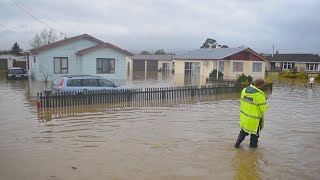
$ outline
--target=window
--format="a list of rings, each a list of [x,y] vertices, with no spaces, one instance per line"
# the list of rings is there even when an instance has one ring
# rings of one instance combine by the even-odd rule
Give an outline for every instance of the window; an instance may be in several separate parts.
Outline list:
[[[294,69],[294,63],[288,63],[284,62],[282,68],[284,70],[289,70]]]
[[[83,86],[93,86],[94,87],[99,86],[98,79],[83,79]]]
[[[306,63],[306,70],[309,71],[317,71],[318,69],[318,64],[314,63]]]
[[[34,63],[36,63],[36,56],[33,56]]]
[[[96,70],[97,74],[115,74],[115,59],[113,58],[97,58],[96,61],[96,68],[97,68]]]
[[[68,58],[66,57],[54,57],[54,73],[57,74],[68,74]]]
[[[109,81],[104,79],[100,79],[99,82],[100,82],[100,86],[103,87],[115,87],[115,84]]]
[[[233,72],[243,72],[243,64],[245,63],[241,62],[233,62]]]
[[[81,86],[81,80],[79,79],[71,79],[73,80],[68,80],[67,85],[68,86]]]
[[[252,72],[262,72],[262,63],[258,63],[254,62],[253,61]]]
[[[162,69],[165,70],[169,70],[170,69],[169,64],[170,63],[163,63],[162,65]]]
[[[219,70],[220,72],[224,72],[224,61],[219,61]]]
[[[185,62],[185,74],[191,74],[192,66],[192,62]]]

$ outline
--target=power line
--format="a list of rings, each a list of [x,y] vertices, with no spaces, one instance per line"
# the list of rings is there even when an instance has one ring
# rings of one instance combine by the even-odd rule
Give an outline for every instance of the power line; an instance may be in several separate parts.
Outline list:
[[[65,33],[61,32],[61,31],[54,28],[49,25],[43,21],[33,15],[32,13],[27,10],[26,6],[23,5],[23,4],[16,0],[11,0],[12,3],[16,6],[21,9],[26,13],[32,17],[34,19],[40,23],[44,25],[50,29],[58,32],[61,34],[68,35]],[[45,18],[47,18],[55,22],[55,21],[48,17]]]

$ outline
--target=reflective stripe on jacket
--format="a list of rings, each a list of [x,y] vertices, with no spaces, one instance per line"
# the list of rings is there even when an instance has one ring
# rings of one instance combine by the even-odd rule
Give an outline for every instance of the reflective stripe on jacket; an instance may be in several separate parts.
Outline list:
[[[250,85],[243,89],[241,94],[240,103],[240,125],[243,130],[248,133],[253,134],[257,134],[258,129],[260,124],[260,129],[263,129],[264,125],[264,119],[263,115],[265,111],[266,111],[268,107],[266,99],[266,97],[263,91],[252,85]]]

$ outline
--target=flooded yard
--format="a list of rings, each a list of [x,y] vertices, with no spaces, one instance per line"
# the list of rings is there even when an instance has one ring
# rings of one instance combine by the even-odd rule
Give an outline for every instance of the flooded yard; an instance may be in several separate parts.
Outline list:
[[[233,146],[240,130],[238,125],[239,111],[239,94],[233,94],[214,97],[204,101],[158,106],[107,108],[100,107],[69,113],[65,110],[47,114],[50,118],[42,119],[35,105],[33,92],[34,84],[27,81],[7,81],[4,76],[0,76],[0,173],[1,179],[105,179],[281,179],[320,179],[320,86],[316,85],[311,89],[305,87],[303,83],[291,81],[276,81],[273,90],[268,99],[269,108],[265,116],[265,128],[261,134],[258,149],[248,149],[249,137],[242,144],[242,148],[236,150]],[[126,85],[137,87],[174,86],[175,82],[170,76],[165,79],[154,78],[148,79],[132,79]]]

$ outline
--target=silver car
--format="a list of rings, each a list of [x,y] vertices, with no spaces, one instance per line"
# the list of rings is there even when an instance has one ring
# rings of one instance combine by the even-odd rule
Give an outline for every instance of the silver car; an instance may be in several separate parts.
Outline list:
[[[51,88],[51,93],[70,92],[81,91],[102,90],[115,90],[128,89],[124,86],[118,86],[112,82],[108,80],[98,76],[84,75],[67,75],[57,79],[52,83]]]

